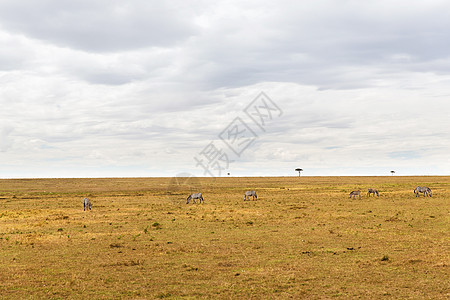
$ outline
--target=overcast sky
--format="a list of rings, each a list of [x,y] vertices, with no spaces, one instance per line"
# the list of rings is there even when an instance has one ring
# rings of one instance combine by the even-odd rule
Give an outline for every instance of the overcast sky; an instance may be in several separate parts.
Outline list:
[[[36,1],[0,0],[0,177],[98,177],[173,176],[183,171],[199,176],[267,176],[271,175],[294,176],[296,167],[304,169],[303,175],[389,175],[392,169],[399,175],[450,175],[450,2],[433,0],[319,1],[223,1],[184,1],[40,0]],[[256,106],[265,111],[258,103],[269,103],[264,126],[258,126],[258,118],[245,113]],[[228,132],[236,123],[241,135],[232,141]],[[257,96],[265,92],[264,102]]]

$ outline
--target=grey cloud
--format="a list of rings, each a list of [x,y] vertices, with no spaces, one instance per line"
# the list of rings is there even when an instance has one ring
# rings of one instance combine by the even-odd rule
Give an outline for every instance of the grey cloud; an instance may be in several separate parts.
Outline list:
[[[1,1],[0,6],[0,23],[6,28],[25,35],[62,46],[72,47],[86,51],[105,52],[111,52],[153,46],[169,46],[180,42],[196,32],[196,27],[192,20],[193,12],[189,5],[182,1],[168,3],[160,1],[135,1],[131,2],[115,1],[93,1],[83,0],[72,2],[53,0],[46,0],[29,3],[22,1]]]
[[[77,51],[66,50],[60,57],[49,61],[49,64],[54,64],[58,66],[61,73],[66,73],[71,76],[79,78],[91,84],[119,85],[141,81],[156,81],[162,80],[162,84],[171,79],[166,74],[168,69],[173,61],[177,51],[172,49],[152,48],[147,48],[138,50],[121,52],[122,53],[104,54],[88,53]]]
[[[225,87],[230,88],[250,85],[260,82],[292,82],[317,86],[321,89],[351,89],[376,86],[387,77],[404,70],[442,72],[449,70],[441,65],[449,56],[445,50],[450,42],[449,26],[450,18],[446,18],[447,4],[418,5],[412,9],[403,9],[404,1],[400,1],[400,6],[392,8],[386,0],[370,4],[338,5],[333,1],[326,1],[319,4],[283,2],[276,5],[269,2],[261,2],[245,5],[237,10],[230,4],[220,2],[215,5],[197,3],[190,8],[182,2],[169,5],[158,2],[149,3],[142,1],[125,4],[120,2],[84,1],[69,4],[64,2],[47,0],[27,5],[26,10],[21,2],[6,1],[0,4],[1,23],[4,27],[53,44],[82,50],[86,52],[101,52],[102,56],[67,51],[55,64],[63,67],[58,71],[73,75],[93,84],[120,85],[138,81],[183,82],[203,91]],[[44,63],[53,64],[55,57],[50,57]],[[233,14],[223,13],[228,9],[233,9]]]
[[[204,62],[199,68],[209,80],[210,88],[244,86],[263,81],[286,81],[316,85],[323,88],[342,88],[349,89],[374,86],[387,75],[409,68],[413,69],[419,64],[449,57],[446,50],[450,43],[450,35],[447,29],[450,23],[447,13],[450,7],[442,2],[432,5],[419,5],[414,9],[406,9],[402,6],[391,6],[385,1],[352,5],[338,4],[334,1],[326,1],[322,4],[312,5],[308,2],[284,3],[273,5],[255,4],[255,12],[264,7],[267,13],[246,18],[239,14],[232,16],[222,16],[214,10],[210,21],[212,25],[207,29],[188,46],[202,49],[198,55]],[[400,63],[391,61],[393,57],[403,56],[411,58]],[[215,12],[220,15],[213,20]],[[401,1],[406,7],[407,2]],[[194,56],[199,51],[193,51]]]
[[[116,85],[120,85],[132,82],[141,79],[141,77],[134,74],[128,74],[124,72],[113,72],[104,70],[104,71],[91,72],[87,73],[79,74],[88,82],[94,84]]]

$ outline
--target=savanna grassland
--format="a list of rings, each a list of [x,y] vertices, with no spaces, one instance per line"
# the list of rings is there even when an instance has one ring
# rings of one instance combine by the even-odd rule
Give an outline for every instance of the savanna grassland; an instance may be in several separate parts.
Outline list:
[[[0,299],[7,299],[233,299],[327,299],[331,298],[396,299],[450,299],[450,177],[388,177],[290,177],[268,178],[201,178],[195,183],[204,195],[205,204],[186,204],[186,197],[193,190],[189,182],[173,182],[168,178],[0,180]],[[433,191],[433,197],[415,197],[413,190],[417,185],[428,185]],[[255,189],[259,199],[243,202],[244,191]],[[93,204],[92,211],[82,211],[82,197],[89,197]],[[362,199],[349,199],[348,193],[356,188],[362,191]],[[368,187],[378,188],[381,197],[366,197]]]

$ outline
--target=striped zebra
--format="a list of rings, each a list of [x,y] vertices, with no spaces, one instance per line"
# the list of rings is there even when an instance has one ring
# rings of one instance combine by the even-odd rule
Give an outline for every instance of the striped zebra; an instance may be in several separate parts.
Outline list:
[[[189,203],[192,198],[193,203],[197,203],[195,201],[195,199],[199,199],[200,203],[204,202],[204,200],[202,196],[202,193],[194,193],[192,194],[187,197],[187,201],[186,204],[190,204]]]
[[[253,201],[256,197],[257,200],[257,196],[255,191],[247,191],[244,196],[244,201],[248,199],[248,201],[251,196]]]
[[[423,187],[417,186],[414,192],[417,198],[418,197],[420,196],[420,193],[423,193],[424,197],[432,197],[432,193],[431,189],[427,187]]]
[[[350,193],[350,197],[348,198],[353,198],[351,197],[356,198],[354,197],[359,196],[359,199],[361,199],[361,194],[360,190],[356,190],[358,191],[353,191]]]
[[[375,197],[375,193],[376,194],[378,198],[379,196],[379,192],[375,189],[369,188],[368,190],[368,194],[369,198],[372,193]]]
[[[92,205],[89,199],[88,198],[84,198],[82,201],[83,205],[83,209],[84,211],[86,210],[90,210],[92,209]]]

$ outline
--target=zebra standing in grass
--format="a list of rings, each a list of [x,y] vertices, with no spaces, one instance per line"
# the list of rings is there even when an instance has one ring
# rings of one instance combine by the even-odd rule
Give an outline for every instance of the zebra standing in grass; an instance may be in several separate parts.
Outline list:
[[[353,198],[351,197],[356,198],[354,197],[359,196],[359,199],[361,199],[361,194],[360,190],[356,190],[358,191],[353,191],[350,193],[350,197],[348,198]]]
[[[92,205],[89,199],[87,198],[85,198],[82,200],[83,204],[83,208],[84,212],[86,210],[90,210],[92,209]]]
[[[376,193],[377,197],[379,197],[379,192],[375,189],[369,188],[368,190],[368,194],[369,198],[371,193],[372,194],[375,196]]]
[[[202,193],[194,193],[188,196],[186,204],[190,204],[189,203],[192,198],[193,203],[197,203],[195,201],[195,199],[199,199],[200,203],[204,202],[204,200],[202,196]]]
[[[257,196],[255,191],[247,191],[244,196],[244,201],[248,199],[248,201],[251,195],[253,200],[256,198],[257,200]]]
[[[427,187],[423,187],[417,186],[415,190],[414,191],[415,195],[416,193],[416,197],[417,197],[421,196],[418,194],[423,193],[424,197],[432,197],[432,193],[431,189]]]

